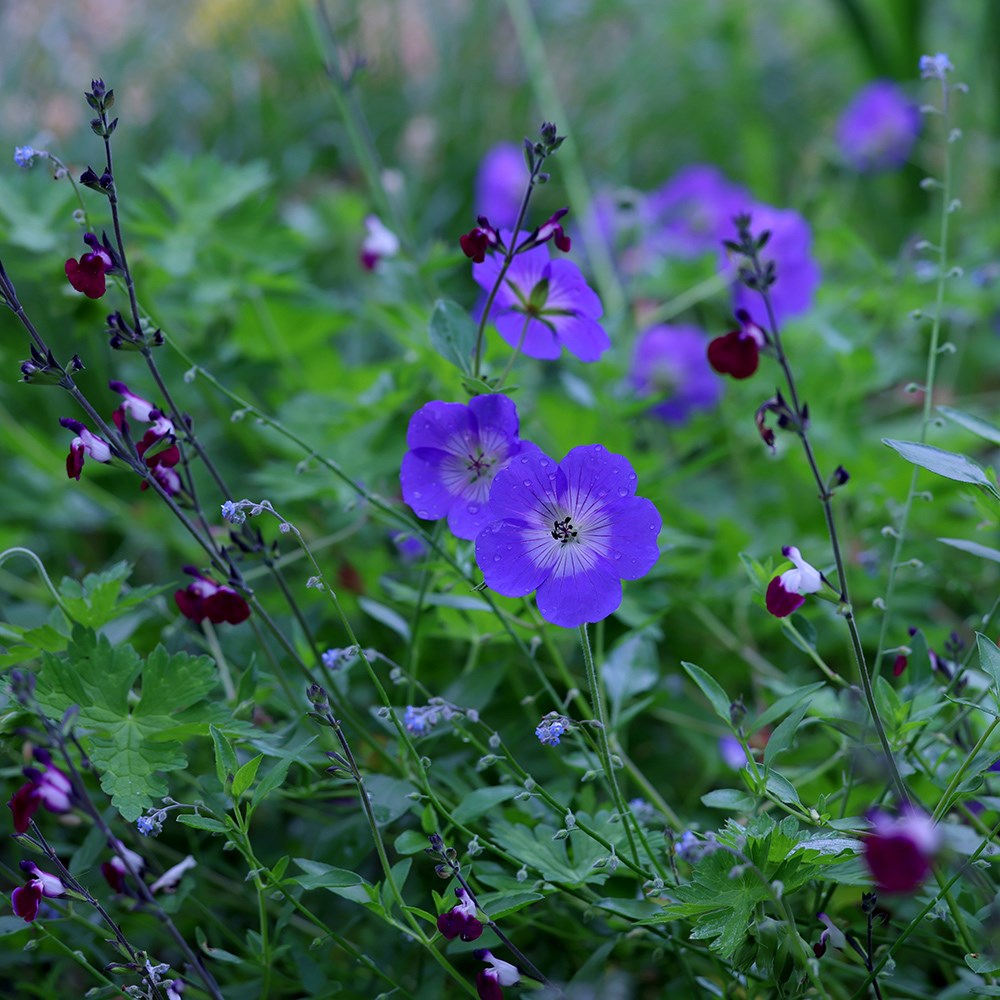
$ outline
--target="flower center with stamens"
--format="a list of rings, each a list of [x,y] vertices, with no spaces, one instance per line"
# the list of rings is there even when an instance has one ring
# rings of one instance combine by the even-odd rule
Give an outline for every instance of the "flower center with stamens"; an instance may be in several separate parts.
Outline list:
[[[468,455],[469,462],[466,467],[471,474],[474,481],[488,475],[495,463],[495,459],[487,458],[485,454],[481,451],[476,455]]]
[[[557,541],[564,545],[576,539],[578,534],[572,522],[571,516],[568,515],[561,520],[554,520],[551,535]]]

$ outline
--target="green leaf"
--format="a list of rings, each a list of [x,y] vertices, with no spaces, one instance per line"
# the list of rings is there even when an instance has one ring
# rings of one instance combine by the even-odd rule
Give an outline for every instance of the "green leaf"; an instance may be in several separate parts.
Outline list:
[[[227,783],[235,774],[238,768],[238,759],[234,748],[225,733],[214,725],[210,725],[209,729],[214,745],[216,774],[220,785],[224,791]]]
[[[410,639],[410,627],[403,617],[394,610],[367,597],[358,597],[358,604],[369,616],[388,627],[408,643]]]
[[[992,974],[1000,971],[1000,955],[996,954],[981,954],[974,953],[965,955],[965,962],[972,971],[978,974],[985,975]]]
[[[182,814],[177,817],[177,821],[182,825],[214,833],[223,833],[227,832],[227,827],[221,822],[213,818],[195,814]]]
[[[887,439],[882,442],[894,450],[909,462],[950,480],[968,483],[982,487],[1000,500],[1000,495],[982,468],[976,463],[962,454],[947,451],[917,442],[910,442]]]
[[[431,343],[437,353],[467,375],[472,375],[472,367],[471,363],[477,335],[477,326],[470,316],[467,310],[454,301],[439,298],[435,303],[430,322],[429,333]]]
[[[238,769],[233,779],[232,794],[234,800],[239,798],[252,784],[256,776],[257,771],[263,758],[263,754],[259,754],[248,761]]]
[[[130,823],[169,792],[164,774],[187,767],[187,759],[174,733],[207,732],[207,721],[212,709],[206,700],[217,684],[215,665],[208,657],[193,657],[185,653],[169,654],[160,646],[144,662],[130,645],[113,646],[109,639],[77,625],[64,656],[44,654],[35,694],[41,707],[53,718],[59,718],[72,705],[78,706],[82,742],[100,776],[101,784],[125,819]],[[137,695],[132,688],[141,675],[141,692]]]
[[[74,622],[97,630],[132,608],[148,601],[151,595],[165,588],[143,587],[133,590],[120,600],[121,589],[131,572],[131,564],[122,561],[99,573],[88,574],[81,582],[66,577],[61,581],[59,589],[64,608]]]
[[[277,762],[267,773],[255,789],[251,797],[251,805],[254,809],[269,796],[272,792],[281,787],[285,780],[291,764],[291,759],[285,758]]]
[[[398,836],[394,842],[394,848],[397,853],[403,855],[410,855],[419,853],[428,848],[428,839],[427,835],[416,830],[406,830]]]
[[[825,686],[825,682],[819,681],[796,689],[780,698],[772,705],[758,716],[747,728],[748,734],[752,734],[775,721],[793,708],[805,698],[816,692]]]
[[[945,406],[938,406],[936,410],[948,419],[994,444],[1000,445],[1000,428],[984,419],[960,410]]]
[[[493,921],[498,920],[520,910],[534,902],[545,898],[541,893],[526,890],[483,893],[478,896],[481,908]]]
[[[1000,563],[1000,550],[982,545],[978,543],[962,539],[944,538],[937,538],[938,541],[960,550],[979,556],[981,558]]]
[[[367,903],[371,898],[368,890],[374,887],[354,871],[337,868],[304,858],[294,858],[295,862],[306,874],[289,879],[307,889],[325,889],[339,896],[356,902]]]
[[[977,645],[982,669],[990,676],[998,698],[1000,698],[1000,648],[990,639],[981,633],[977,633]]]
[[[509,800],[522,790],[518,785],[502,785],[500,786],[480,788],[466,794],[453,812],[452,817],[456,823],[466,824],[490,811],[501,803]]]
[[[628,701],[637,695],[649,690],[657,683],[660,677],[656,652],[656,640],[650,631],[640,631],[631,634],[614,646],[601,666],[600,672],[607,689],[610,706],[612,729],[617,724]]]
[[[791,744],[805,715],[810,707],[811,701],[805,701],[797,708],[779,725],[775,729],[769,738],[764,751],[763,760],[765,767],[770,767],[777,756],[786,750]]]
[[[712,790],[701,797],[702,803],[711,808],[725,809],[740,812],[747,812],[755,806],[755,799],[745,791],[731,788]]]
[[[731,700],[721,686],[708,674],[701,668],[694,664],[687,662],[682,662],[683,668],[706,696],[719,718],[723,720],[727,727],[731,728],[732,725],[730,711]]]

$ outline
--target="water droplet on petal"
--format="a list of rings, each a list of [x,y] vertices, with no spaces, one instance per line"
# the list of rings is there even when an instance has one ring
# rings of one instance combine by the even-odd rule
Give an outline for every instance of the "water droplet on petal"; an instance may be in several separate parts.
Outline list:
[[[419,491],[414,491],[412,495],[413,495],[414,499],[419,499],[422,497],[422,493]]]
[[[430,519],[429,513],[425,510],[417,510],[417,516],[422,519]]]
[[[493,558],[494,563],[495,562],[499,562],[502,560],[502,556],[499,554],[495,554]]]
[[[629,491],[624,487],[619,487],[617,491],[619,496],[623,498],[629,496]]]
[[[530,487],[531,485],[531,481],[527,479],[523,481],[523,485],[526,487]]]
[[[467,509],[469,514],[474,515],[478,514],[480,509],[479,505],[473,504],[469,504]]]

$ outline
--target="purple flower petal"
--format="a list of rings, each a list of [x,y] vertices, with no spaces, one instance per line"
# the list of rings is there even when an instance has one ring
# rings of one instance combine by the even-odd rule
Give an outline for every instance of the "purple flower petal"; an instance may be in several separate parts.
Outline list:
[[[588,568],[573,568],[572,572],[558,575],[554,573],[537,589],[537,601],[540,614],[548,621],[562,627],[573,628],[585,623],[598,622],[611,614],[621,605],[622,591],[620,579],[603,558]]]
[[[540,564],[529,556],[526,538],[507,521],[494,521],[477,535],[475,542],[476,560],[491,589],[506,597],[523,597],[537,589],[550,572],[550,568]]]
[[[654,504],[646,498],[631,497],[616,506],[612,523],[611,554],[615,571],[624,579],[638,579],[648,573],[659,559],[660,554],[657,538],[662,527],[662,519]]]
[[[555,360],[561,353],[562,345],[554,329],[547,324],[537,319],[530,319],[525,331],[525,317],[523,313],[511,310],[494,316],[494,325],[504,341],[516,349],[520,342],[522,352],[525,356],[541,360]]]
[[[427,404],[416,411],[409,423],[406,441],[409,449],[430,448],[449,452],[453,441],[456,437],[469,439],[476,429],[470,409],[462,404],[436,401]]]

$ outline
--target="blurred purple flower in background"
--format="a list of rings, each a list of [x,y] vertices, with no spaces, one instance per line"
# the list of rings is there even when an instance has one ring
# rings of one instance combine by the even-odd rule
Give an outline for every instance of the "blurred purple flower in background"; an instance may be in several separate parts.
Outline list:
[[[732,217],[750,208],[751,198],[745,189],[732,183],[713,165],[699,164],[683,168],[661,188],[647,197],[645,207],[647,231],[646,244],[649,251],[669,256],[693,257],[703,253],[718,251],[720,242],[730,233]]]
[[[756,236],[766,230],[770,232],[770,238],[759,254],[762,267],[772,260],[775,267],[776,279],[769,292],[776,320],[779,324],[810,309],[821,274],[819,266],[811,255],[812,235],[808,222],[796,211],[757,203],[749,207],[752,231]],[[763,316],[761,295],[738,282],[734,287],[734,311],[742,309],[755,316]],[[739,233],[731,220],[724,237],[737,242]]]
[[[719,739],[718,746],[720,757],[727,766],[734,770],[741,770],[746,766],[747,762],[746,754],[738,739],[733,734],[727,734]]]
[[[456,537],[472,540],[490,519],[489,506],[490,487],[497,473],[512,457],[537,446],[519,439],[519,420],[514,402],[502,394],[476,396],[468,404],[434,401],[420,408],[411,418],[407,433],[408,452],[403,459],[400,475],[403,499],[421,519],[435,520],[447,517],[449,528]]]
[[[876,80],[860,90],[844,110],[838,125],[837,136],[841,151],[848,164],[858,172],[876,172],[894,169],[902,165],[910,154],[920,129],[921,120],[918,108],[898,85],[888,80]]]
[[[693,410],[711,408],[719,401],[723,385],[713,372],[706,353],[709,338],[696,327],[660,325],[649,329],[640,334],[635,346],[630,375],[630,382],[640,396],[652,395],[661,400],[651,408],[651,412],[667,422],[678,423],[685,421]]]
[[[502,143],[492,148],[483,158],[476,179],[474,207],[477,215],[485,215],[496,228],[512,228],[516,220],[528,177],[524,153],[518,145],[511,143]]]
[[[940,837],[932,818],[913,807],[904,809],[899,817],[894,817],[881,810],[875,809],[868,815],[874,829],[864,839],[864,858],[879,891],[890,893],[913,893],[920,887],[931,870],[931,860],[940,843]]]
[[[494,300],[491,318],[502,338],[526,356],[541,359],[556,359],[564,346],[583,362],[596,361],[610,346],[608,335],[597,321],[603,314],[603,307],[598,296],[587,284],[580,270],[573,262],[563,259],[551,260],[549,245],[539,245],[514,257]],[[487,292],[495,285],[503,262],[495,255],[473,265],[473,278]],[[502,237],[507,246],[520,244],[530,234],[503,232]]]

